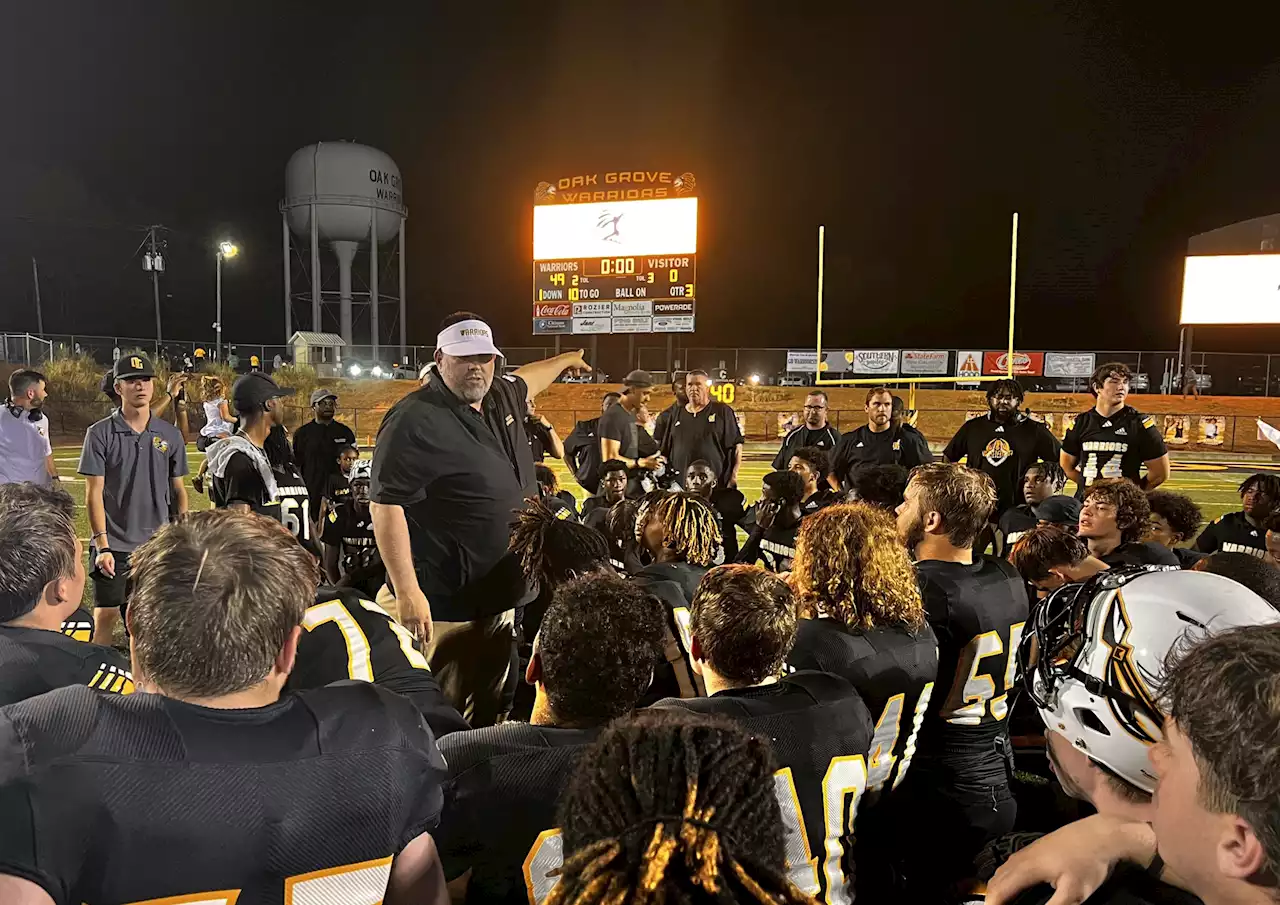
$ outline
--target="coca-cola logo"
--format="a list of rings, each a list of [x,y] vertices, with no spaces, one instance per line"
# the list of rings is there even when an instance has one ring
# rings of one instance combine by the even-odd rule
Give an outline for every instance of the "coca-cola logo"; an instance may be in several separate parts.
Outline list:
[[[572,315],[572,306],[567,303],[560,303],[556,304],[535,304],[534,317],[568,317]]]
[[[692,313],[694,310],[694,302],[654,302],[654,314],[673,314]]]

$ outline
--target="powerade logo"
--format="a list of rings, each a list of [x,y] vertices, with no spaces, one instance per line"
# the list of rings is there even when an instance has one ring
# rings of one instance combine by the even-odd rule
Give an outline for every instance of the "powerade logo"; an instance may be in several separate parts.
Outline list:
[[[692,314],[694,311],[694,302],[655,302],[653,306],[653,311],[655,315],[660,314]]]

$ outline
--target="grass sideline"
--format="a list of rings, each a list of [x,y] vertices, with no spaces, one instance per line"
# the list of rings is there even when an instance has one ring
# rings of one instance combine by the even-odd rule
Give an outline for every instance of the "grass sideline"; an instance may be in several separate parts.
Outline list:
[[[1240,502],[1236,490],[1244,476],[1238,472],[1229,472],[1222,466],[1175,462],[1170,479],[1163,487],[1188,494],[1202,507],[1207,522],[1225,513],[1239,509]],[[79,446],[57,446],[53,453],[65,487],[76,502],[76,529],[87,548],[90,531],[85,500],[85,484],[75,472],[81,450]],[[777,448],[775,444],[764,442],[751,442],[746,445],[746,459],[742,465],[740,486],[749,503],[758,498],[761,490],[761,478],[771,470],[770,461]],[[194,444],[187,444],[189,473],[186,482],[190,510],[195,511],[210,508],[211,504],[207,495],[197,493],[191,485],[191,477],[198,472],[205,455],[196,451]],[[580,501],[588,495],[576,482],[567,467],[560,460],[547,460],[559,478],[562,489],[568,489]],[[87,583],[83,601],[86,606],[92,605],[92,583]]]

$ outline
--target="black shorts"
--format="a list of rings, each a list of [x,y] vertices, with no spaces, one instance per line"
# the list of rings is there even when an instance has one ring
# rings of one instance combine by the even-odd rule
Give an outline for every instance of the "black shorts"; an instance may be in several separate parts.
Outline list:
[[[126,607],[126,596],[127,586],[130,575],[130,553],[126,552],[113,551],[115,563],[115,577],[109,577],[100,571],[95,564],[90,573],[94,588],[94,608],[117,608],[121,610],[122,618]],[[96,554],[91,547],[90,556],[96,558]]]

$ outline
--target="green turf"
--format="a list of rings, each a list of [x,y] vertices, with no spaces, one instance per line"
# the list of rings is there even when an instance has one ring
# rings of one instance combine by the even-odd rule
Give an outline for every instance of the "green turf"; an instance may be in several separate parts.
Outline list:
[[[1241,473],[1229,473],[1222,465],[1186,465],[1174,462],[1171,478],[1163,487],[1187,493],[1202,507],[1207,521],[1240,507],[1236,489],[1242,478]],[[77,529],[86,546],[90,532],[86,509],[84,505],[85,491],[83,480],[75,473],[81,447],[56,447],[54,456],[65,487],[71,494],[77,505]],[[750,503],[760,496],[761,478],[771,470],[770,461],[777,447],[772,443],[747,443],[746,459],[741,470],[740,487]],[[558,460],[547,460],[564,486],[581,501],[587,494],[573,479],[568,469]],[[187,477],[188,505],[192,511],[210,508],[210,502],[206,495],[196,493]],[[189,443],[188,454],[191,475],[197,472],[204,457]],[[84,600],[87,606],[92,600],[91,584],[87,584]]]

